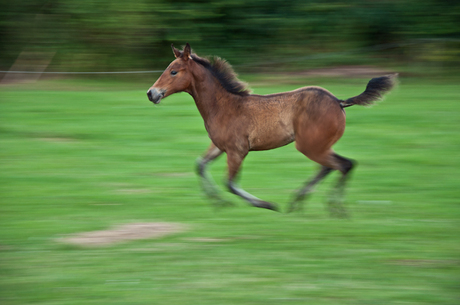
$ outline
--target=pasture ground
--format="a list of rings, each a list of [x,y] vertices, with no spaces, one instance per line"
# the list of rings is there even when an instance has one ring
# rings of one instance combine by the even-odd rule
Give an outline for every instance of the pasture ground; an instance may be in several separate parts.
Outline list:
[[[142,83],[126,83],[101,80],[86,81],[72,80],[41,81],[35,84],[0,87],[0,190],[1,194],[0,217],[0,303],[5,305],[32,304],[298,304],[458,304],[460,300],[460,223],[459,186],[460,110],[458,81],[402,78],[400,86],[379,105],[369,108],[355,106],[347,109],[347,130],[335,148],[336,152],[359,161],[347,191],[346,203],[352,217],[348,219],[330,219],[325,207],[325,196],[338,174],[331,175],[310,199],[303,213],[285,214],[250,207],[238,198],[225,192],[224,197],[236,204],[233,208],[213,208],[200,190],[194,172],[195,159],[204,151],[209,143],[202,121],[190,96],[183,94],[171,96],[157,106],[148,101],[145,92],[155,79],[156,75]],[[317,166],[295,150],[292,144],[276,150],[250,153],[245,162],[240,184],[255,196],[278,203],[284,211],[291,194],[317,170]],[[188,229],[157,239],[146,239],[96,247],[84,247],[60,243],[59,239],[72,234],[107,229],[114,226],[148,222],[179,223]],[[322,85],[342,99],[363,92],[368,79],[323,79],[303,79],[305,85]],[[258,85],[253,91],[260,94],[291,90],[300,86],[296,84]],[[221,188],[225,170],[225,158],[221,157],[210,169]]]

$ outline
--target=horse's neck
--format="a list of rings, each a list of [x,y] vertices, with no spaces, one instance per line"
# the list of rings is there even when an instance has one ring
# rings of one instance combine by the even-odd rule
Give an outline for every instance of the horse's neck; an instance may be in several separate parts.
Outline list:
[[[210,119],[216,116],[221,112],[227,111],[229,107],[231,107],[231,102],[234,98],[232,94],[225,90],[215,78],[211,76],[206,76],[208,77],[196,79],[194,83],[193,88],[189,92],[194,99],[198,109],[206,124]]]

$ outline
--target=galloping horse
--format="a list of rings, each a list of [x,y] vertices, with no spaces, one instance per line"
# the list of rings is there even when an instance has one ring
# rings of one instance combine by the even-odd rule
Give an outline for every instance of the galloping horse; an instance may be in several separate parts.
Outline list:
[[[313,191],[314,186],[332,171],[337,169],[342,174],[337,183],[330,201],[331,213],[338,210],[342,215],[345,211],[341,204],[345,184],[354,163],[350,160],[335,153],[331,148],[343,135],[345,127],[345,115],[344,108],[354,105],[368,105],[378,100],[395,85],[396,74],[373,78],[368,84],[364,92],[357,96],[342,101],[328,91],[319,87],[304,87],[293,91],[267,95],[251,94],[245,83],[238,80],[230,65],[224,60],[217,57],[209,60],[193,54],[188,42],[182,51],[171,46],[176,58],[147,92],[148,99],[157,105],[162,98],[178,92],[187,92],[192,96],[204,121],[205,127],[212,142],[204,156],[198,160],[197,168],[205,193],[212,198],[221,200],[217,191],[206,171],[207,164],[225,152],[227,156],[228,174],[227,186],[230,192],[239,196],[256,207],[277,210],[276,205],[262,200],[244,191],[236,185],[235,180],[243,160],[250,151],[268,150],[280,147],[295,141],[296,149],[312,160],[320,164],[322,168],[317,175],[300,189],[290,204],[289,211],[298,209],[304,198]]]

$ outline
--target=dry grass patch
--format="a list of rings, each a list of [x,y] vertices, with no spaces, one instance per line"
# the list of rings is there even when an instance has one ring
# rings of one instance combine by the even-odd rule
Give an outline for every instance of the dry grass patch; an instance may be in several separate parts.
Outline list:
[[[57,239],[59,242],[81,246],[91,247],[94,246],[106,246],[132,240],[159,238],[172,234],[184,231],[185,227],[179,224],[173,223],[156,222],[154,223],[135,223],[116,226],[110,229],[80,233]]]

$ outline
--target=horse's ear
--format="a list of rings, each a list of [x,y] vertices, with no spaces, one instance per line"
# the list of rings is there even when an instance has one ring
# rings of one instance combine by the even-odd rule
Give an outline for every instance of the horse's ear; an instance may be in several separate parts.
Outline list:
[[[182,57],[181,56],[181,52],[172,45],[174,44],[171,44],[171,47],[174,54],[176,58]]]
[[[191,58],[191,48],[189,44],[190,43],[186,43],[186,46],[184,47],[183,54],[183,59],[185,60],[189,60],[187,59]]]

